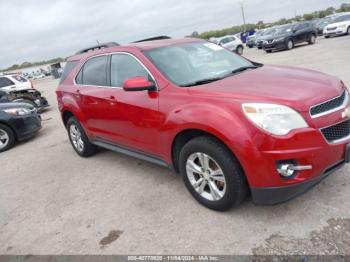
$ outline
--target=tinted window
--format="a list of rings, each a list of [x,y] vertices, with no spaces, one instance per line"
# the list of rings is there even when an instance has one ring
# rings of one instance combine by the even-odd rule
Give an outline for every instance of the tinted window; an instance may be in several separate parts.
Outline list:
[[[68,61],[65,66],[62,73],[61,80],[60,78],[60,83],[61,83],[65,80],[68,75],[76,65],[79,62],[77,61]]]
[[[82,73],[82,83],[85,85],[106,86],[107,86],[107,56],[100,56],[91,59],[87,61],[84,65]]]
[[[83,76],[82,78],[83,74],[83,69],[81,69],[76,77],[75,81],[76,81],[77,84],[81,84],[82,86],[83,82]]]
[[[12,75],[13,78],[18,81],[22,83],[29,81],[28,80],[19,75]]]
[[[9,86],[14,85],[14,82],[13,82],[9,79],[5,77],[0,77],[0,88]]]
[[[130,78],[135,77],[142,76],[150,80],[152,80],[151,76],[149,74],[145,69],[136,59],[129,55],[123,54],[115,54],[117,55],[112,55],[111,64],[111,85],[115,87],[122,87],[124,83],[124,81]],[[85,75],[85,70],[84,73]]]

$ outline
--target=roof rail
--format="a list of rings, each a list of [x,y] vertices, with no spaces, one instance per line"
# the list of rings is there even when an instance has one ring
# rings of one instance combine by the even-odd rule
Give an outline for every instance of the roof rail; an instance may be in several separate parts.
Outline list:
[[[144,42],[148,41],[161,40],[171,39],[171,37],[167,36],[155,36],[157,37],[153,37],[149,38],[136,41],[132,42],[133,43],[137,43]]]
[[[112,47],[117,46],[119,46],[119,44],[115,42],[110,42],[106,43],[102,43],[95,46],[92,46],[81,50],[76,53],[76,55],[85,53],[90,51],[94,51],[100,49]]]

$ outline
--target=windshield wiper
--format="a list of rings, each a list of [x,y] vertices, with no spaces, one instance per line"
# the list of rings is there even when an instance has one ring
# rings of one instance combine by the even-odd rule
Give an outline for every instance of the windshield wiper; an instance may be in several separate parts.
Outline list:
[[[244,67],[240,67],[236,69],[235,69],[230,73],[231,74],[229,75],[234,74],[245,71],[249,69],[255,69],[259,67],[255,66],[246,66]]]
[[[223,77],[217,77],[213,78],[210,78],[199,80],[185,84],[179,86],[183,87],[187,87],[201,85],[209,83],[223,79]]]

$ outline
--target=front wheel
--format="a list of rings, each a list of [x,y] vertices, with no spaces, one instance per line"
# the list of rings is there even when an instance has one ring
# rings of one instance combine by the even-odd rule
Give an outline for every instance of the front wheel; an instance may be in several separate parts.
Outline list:
[[[347,30],[347,35],[350,35],[350,25]]]
[[[315,44],[316,40],[316,36],[313,34],[312,33],[308,42],[310,44]]]
[[[287,50],[290,50],[294,48],[294,42],[290,39],[289,41],[288,39],[287,46]]]
[[[5,151],[13,147],[15,143],[15,135],[11,128],[8,127],[8,126],[1,124],[0,125],[0,153]]]
[[[75,117],[72,117],[68,120],[67,125],[67,129],[70,141],[74,149],[79,155],[83,157],[87,157],[91,156],[95,154],[97,150],[97,147],[92,144],[89,140],[82,127]]]
[[[214,210],[223,211],[240,204],[245,199],[248,188],[244,174],[237,160],[225,146],[215,139],[209,136],[203,136],[194,139],[187,143],[180,152],[179,165],[180,169],[185,185],[196,200],[205,206]]]
[[[244,54],[243,53],[243,47],[242,46],[238,46],[236,49],[236,53],[240,55]]]

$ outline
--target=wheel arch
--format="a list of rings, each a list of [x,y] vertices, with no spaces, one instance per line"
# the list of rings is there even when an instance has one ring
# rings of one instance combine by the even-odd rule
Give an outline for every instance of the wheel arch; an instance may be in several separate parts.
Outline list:
[[[11,129],[15,136],[15,140],[17,141],[18,139],[18,135],[15,128],[11,125],[5,121],[0,120],[0,124],[4,125]]]
[[[172,142],[171,147],[171,155],[172,165],[174,169],[177,173],[179,172],[179,168],[178,163],[179,157],[181,150],[186,143],[193,139],[197,137],[204,136],[209,136],[213,138],[223,145],[232,155],[232,156],[236,158],[242,169],[243,171],[243,168],[235,153],[233,151],[227,144],[227,140],[223,135],[197,128],[190,128],[179,131],[176,135]]]

